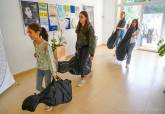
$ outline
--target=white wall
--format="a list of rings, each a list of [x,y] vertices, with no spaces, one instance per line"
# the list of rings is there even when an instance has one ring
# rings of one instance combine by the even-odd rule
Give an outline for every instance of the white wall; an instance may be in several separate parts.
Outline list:
[[[1,0],[0,7],[0,26],[2,29],[2,33],[4,37],[4,44],[6,51],[8,59],[12,74],[18,73],[35,67],[35,60],[33,56],[34,51],[33,46],[31,41],[24,33],[23,24],[20,7],[19,4],[19,0]],[[96,34],[99,38],[98,43],[101,44],[102,42],[102,21],[103,23],[102,17],[102,13],[103,1],[101,0],[66,0],[41,0],[46,2],[56,4],[54,3],[58,3],[67,4],[65,3],[72,4],[77,6],[88,5],[93,5],[95,8],[95,28]],[[67,30],[65,34],[67,41],[68,45],[66,47],[66,53],[67,55],[72,54],[74,53],[75,49],[76,36],[74,30]]]
[[[103,21],[103,42],[105,45],[107,41],[113,30],[115,26],[116,12],[116,1],[118,0],[104,0],[103,5],[103,16],[104,14]]]

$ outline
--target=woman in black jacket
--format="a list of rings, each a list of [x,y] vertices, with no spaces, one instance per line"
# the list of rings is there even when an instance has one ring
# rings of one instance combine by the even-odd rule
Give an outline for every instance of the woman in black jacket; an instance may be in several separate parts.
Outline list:
[[[94,30],[92,26],[89,21],[88,14],[86,11],[81,11],[79,17],[79,23],[78,23],[76,31],[77,35],[76,50],[79,62],[80,69],[81,75],[81,80],[79,84],[76,86],[80,87],[85,83],[84,76],[84,72],[87,62],[88,59],[90,58],[92,60],[94,56],[95,52],[96,44],[96,39]]]

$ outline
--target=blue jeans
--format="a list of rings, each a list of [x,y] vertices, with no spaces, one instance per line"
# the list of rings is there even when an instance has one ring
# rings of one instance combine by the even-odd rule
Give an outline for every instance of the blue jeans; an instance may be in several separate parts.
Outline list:
[[[51,82],[51,75],[52,75],[50,70],[43,70],[37,69],[37,75],[36,79],[37,77],[36,82],[36,89],[41,92],[43,89],[42,84],[44,76],[45,78],[45,86],[47,87]]]
[[[84,78],[84,72],[87,62],[87,60],[89,56],[89,46],[86,46],[84,47],[78,49],[78,54],[79,60],[78,58],[79,62],[80,70],[81,74],[81,78]]]
[[[123,38],[125,34],[125,30],[118,30],[117,34],[117,38],[115,44],[116,47],[118,47],[118,45]]]
[[[130,64],[132,53],[134,46],[135,48],[135,43],[130,43],[126,45],[128,46],[126,48],[127,52],[127,59],[126,64]]]

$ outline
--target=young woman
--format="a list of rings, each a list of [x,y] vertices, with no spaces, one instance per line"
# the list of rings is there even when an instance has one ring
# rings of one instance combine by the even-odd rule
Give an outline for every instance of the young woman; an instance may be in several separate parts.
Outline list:
[[[93,58],[95,53],[96,41],[95,33],[93,28],[89,21],[88,14],[86,11],[81,11],[79,17],[79,23],[78,23],[76,31],[77,35],[76,49],[78,57],[79,57],[80,68],[81,72],[81,80],[79,84],[76,86],[80,87],[85,83],[84,74],[84,69],[86,65],[87,61],[87,60],[90,56],[91,61]]]
[[[126,22],[125,17],[125,13],[123,10],[120,14],[120,20],[116,28],[117,34],[117,38],[115,44],[115,45],[117,48],[120,41],[121,41],[124,36],[125,28]]]
[[[136,40],[137,38],[140,30],[139,29],[138,19],[133,19],[133,20],[130,27],[132,27],[134,30],[135,28],[135,30],[132,35],[130,40],[127,45],[126,49],[127,51],[127,55],[126,68],[128,68],[131,60],[131,57],[134,46],[135,48]]]
[[[53,76],[55,79],[56,75],[56,71],[57,73],[55,62],[54,56],[53,56],[51,48],[49,44],[47,43],[48,39],[48,34],[45,28],[39,27],[41,26],[35,23],[33,23],[29,25],[27,29],[28,36],[30,37],[33,42],[35,49],[35,55],[37,62],[37,69],[36,86],[36,94],[40,93],[43,89],[42,82],[43,82],[43,78],[45,78],[45,82],[46,88],[51,82],[51,77]],[[49,111],[53,108],[51,107],[46,107],[46,110]]]

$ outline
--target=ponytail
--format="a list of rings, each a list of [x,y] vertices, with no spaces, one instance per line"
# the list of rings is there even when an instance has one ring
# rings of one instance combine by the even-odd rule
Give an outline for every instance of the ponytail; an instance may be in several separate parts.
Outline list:
[[[48,41],[48,34],[47,30],[43,27],[41,27],[40,36],[42,36],[42,38],[46,41]]]
[[[47,30],[43,27],[42,28],[39,24],[35,23],[30,23],[32,24],[28,25],[28,27],[36,32],[40,31],[38,32],[40,32],[40,36],[42,36],[42,38],[46,41],[48,41],[48,34]]]

